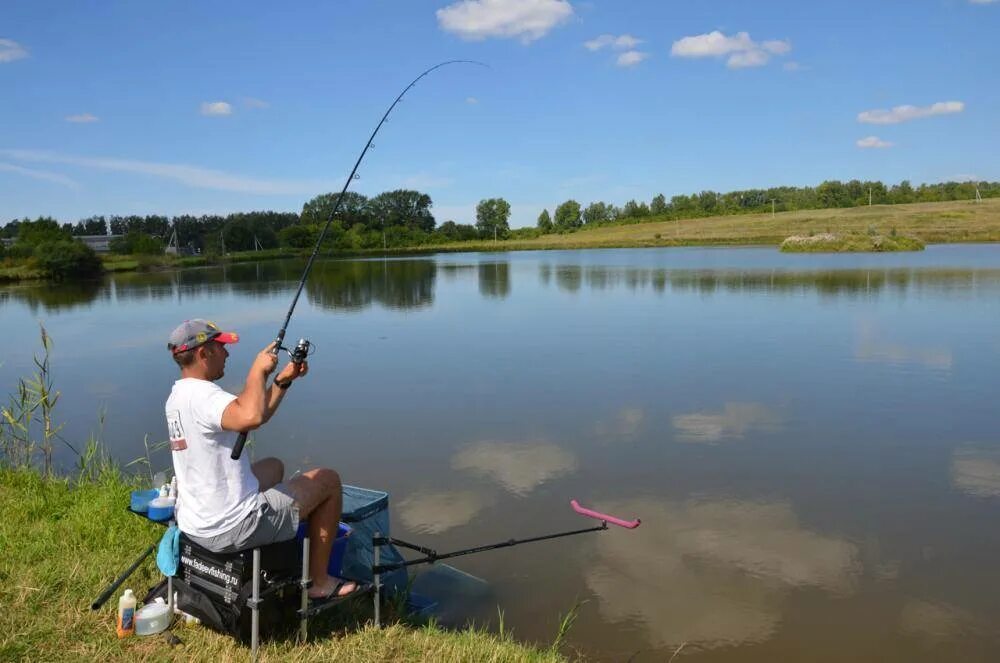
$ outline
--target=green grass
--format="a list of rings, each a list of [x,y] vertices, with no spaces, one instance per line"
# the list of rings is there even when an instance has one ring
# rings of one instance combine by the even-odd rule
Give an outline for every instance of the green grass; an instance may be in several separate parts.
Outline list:
[[[125,507],[133,482],[108,465],[94,479],[78,483],[58,478],[45,478],[33,469],[0,469],[0,660],[81,661],[191,660],[220,662],[249,660],[249,649],[203,627],[173,626],[173,631],[184,644],[171,649],[162,636],[117,639],[114,628],[117,594],[100,611],[90,611],[89,604],[145,547],[157,541],[163,529],[127,513]],[[365,622],[367,612],[359,606],[360,615],[310,621],[310,642],[300,646],[290,640],[265,643],[261,652],[262,661],[488,661],[518,663],[551,663],[567,660],[555,651],[536,649],[516,643],[509,634],[493,634],[474,629],[447,631],[432,625],[408,625],[397,623],[380,630]],[[126,583],[141,598],[158,580],[152,555]]]

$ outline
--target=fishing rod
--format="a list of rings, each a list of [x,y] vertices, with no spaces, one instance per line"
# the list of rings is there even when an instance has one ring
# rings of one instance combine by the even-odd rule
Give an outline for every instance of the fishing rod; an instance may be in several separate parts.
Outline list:
[[[150,555],[156,547],[156,544],[152,544],[117,578],[91,603],[91,610],[98,610],[108,599],[115,591],[136,570],[146,557]]]
[[[427,69],[409,83],[399,94],[385,112],[357,159],[341,190],[308,260],[283,324],[276,337],[271,352],[275,356],[283,349],[288,352],[293,363],[300,364],[309,354],[311,345],[308,340],[302,338],[293,350],[282,347],[287,328],[314,261],[330,226],[340,208],[343,199],[352,180],[357,179],[357,171],[367,152],[372,147],[372,142],[392,111],[410,89],[420,80],[435,70],[448,65],[462,63],[488,66],[481,62],[469,60],[449,60],[437,64]],[[241,432],[231,454],[232,460],[239,460],[247,438],[247,432]]]
[[[496,543],[478,546],[440,554],[435,550],[390,537],[376,537],[373,542],[377,546],[395,544],[422,553],[426,557],[389,564],[378,564],[373,567],[373,573],[379,574],[415,565],[435,562],[441,560],[534,542],[559,538],[592,532],[607,530],[609,523],[628,529],[635,529],[641,524],[641,520],[637,518],[630,521],[582,507],[576,500],[571,500],[570,504],[575,512],[581,515],[601,521],[601,525],[588,528],[549,534],[523,539],[511,539]]]
[[[607,530],[609,523],[631,530],[637,528],[641,523],[640,519],[627,520],[583,507],[574,499],[569,503],[575,512],[586,517],[601,520],[600,525],[587,528],[549,534],[522,539],[515,539],[443,553],[439,553],[435,550],[376,533],[373,539],[374,558],[372,567],[375,595],[375,623],[379,625],[379,608],[382,583],[381,578],[383,574],[421,564],[432,564],[441,560],[529,543]],[[381,563],[381,547],[387,545],[395,545],[422,553],[425,557],[386,564]]]

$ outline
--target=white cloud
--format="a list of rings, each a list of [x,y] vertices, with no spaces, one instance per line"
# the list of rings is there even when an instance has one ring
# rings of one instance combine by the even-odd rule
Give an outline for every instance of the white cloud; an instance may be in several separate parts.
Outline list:
[[[598,602],[598,610],[606,620],[645,627],[647,639],[653,647],[674,648],[685,642],[700,650],[766,641],[781,624],[787,597],[796,589],[808,588],[846,597],[855,592],[862,570],[858,547],[846,540],[824,535],[801,524],[789,505],[776,502],[698,501],[674,503],[648,498],[594,505],[605,512],[641,515],[644,525],[625,536],[595,537],[585,580]]]
[[[626,50],[633,49],[643,41],[629,34],[625,34],[617,36],[609,34],[603,34],[593,39],[586,42],[583,45],[589,50],[596,51],[606,47],[611,47],[617,50]]]
[[[621,67],[628,67],[636,65],[649,57],[648,53],[632,50],[620,54],[617,59],[617,65]]]
[[[243,105],[248,108],[261,109],[265,109],[270,107],[269,103],[263,100],[251,97],[246,97],[242,99]]]
[[[211,116],[227,116],[232,114],[232,107],[229,103],[221,101],[215,102],[204,102],[201,104],[200,111],[202,115]]]
[[[455,491],[457,492],[417,493],[400,502],[398,508],[401,520],[408,529],[414,532],[424,534],[437,534],[469,523],[489,502],[481,496],[468,491]]]
[[[26,49],[16,42],[12,40],[0,38],[0,63],[5,63],[28,57],[28,53]]]
[[[174,181],[195,188],[237,192],[262,195],[306,195],[328,190],[332,186],[332,182],[310,181],[292,181],[257,179],[191,165],[148,162],[124,159],[83,157],[44,151],[5,149],[0,149],[0,155],[16,160],[49,163],[59,163],[93,169],[142,174]]]
[[[678,438],[682,441],[689,442],[714,443],[724,439],[743,438],[748,431],[755,430],[772,431],[777,429],[781,423],[781,419],[778,415],[762,405],[754,403],[727,403],[721,412],[697,412],[672,416],[672,424],[679,432]]]
[[[753,41],[747,32],[740,32],[732,36],[728,36],[717,30],[710,33],[685,37],[672,43],[671,55],[675,57],[692,58],[719,57],[728,56],[727,66],[734,69],[766,65],[773,55],[784,55],[791,51],[791,43],[783,40],[767,40],[761,43]]]
[[[66,117],[65,121],[73,123],[91,123],[99,121],[99,118],[89,113],[82,113],[84,114],[71,115]]]
[[[81,187],[77,182],[69,178],[56,173],[17,166],[12,164],[0,163],[0,172],[9,172],[18,174],[36,179],[47,181],[59,184],[78,191]]]
[[[875,136],[869,136],[856,141],[856,145],[860,148],[866,149],[873,148],[887,148],[893,146],[892,142],[885,141]]]
[[[971,4],[992,4],[998,1],[999,0],[969,0]]]
[[[964,448],[956,450],[953,454],[951,473],[953,483],[957,488],[970,495],[977,497],[1000,497],[1000,451],[993,449],[986,450],[974,448]]]
[[[936,102],[929,106],[920,107],[911,105],[896,106],[889,110],[879,109],[861,112],[857,117],[858,122],[873,124],[894,124],[931,116],[958,113],[964,111],[965,103],[958,101]]]
[[[786,71],[793,72],[802,71],[806,69],[806,67],[795,61],[790,61],[783,64],[783,69]]]
[[[577,468],[577,461],[574,455],[550,443],[515,443],[481,442],[461,450],[452,458],[451,465],[455,470],[466,470],[490,477],[514,495],[524,496],[545,482],[561,475],[574,472]]]
[[[465,98],[467,99],[465,100],[467,104],[474,105],[479,103],[478,99],[470,96],[470,97]]]
[[[573,8],[567,0],[461,0],[436,11],[439,26],[444,30],[456,34],[465,40],[483,40],[491,37],[506,38],[519,38],[525,43],[541,38],[556,26],[568,20],[573,14]]]

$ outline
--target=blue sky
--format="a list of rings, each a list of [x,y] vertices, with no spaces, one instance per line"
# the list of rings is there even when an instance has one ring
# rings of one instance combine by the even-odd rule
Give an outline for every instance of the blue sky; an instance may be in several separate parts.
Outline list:
[[[0,220],[47,214],[69,222],[91,214],[218,213],[259,209],[296,210],[317,193],[338,189],[369,134],[394,96],[423,69],[446,59],[473,59],[490,66],[447,66],[419,82],[383,129],[351,189],[370,195],[394,188],[416,188],[431,195],[437,220],[473,223],[476,201],[501,196],[513,204],[512,226],[533,225],[540,211],[572,197],[580,202],[649,200],[652,196],[856,178],[924,182],[958,179],[1000,179],[1000,98],[995,69],[1000,59],[1000,1],[945,0],[817,3],[781,1],[565,0],[351,0],[339,2],[64,2],[5,0],[0,9]]]

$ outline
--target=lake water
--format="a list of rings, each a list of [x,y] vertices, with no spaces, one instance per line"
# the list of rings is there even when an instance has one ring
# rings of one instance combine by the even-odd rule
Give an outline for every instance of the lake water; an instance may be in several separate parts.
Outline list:
[[[570,500],[644,522],[635,532],[618,529],[463,558],[454,564],[489,584],[450,604],[448,618],[497,623],[497,605],[518,639],[550,643],[561,615],[579,601],[578,618],[567,639],[570,647],[598,660],[665,661],[683,644],[676,661],[1000,661],[1000,433],[996,388],[1000,367],[1000,245],[951,245],[912,254],[791,256],[766,248],[646,249],[439,255],[395,260],[318,261],[289,328],[289,338],[308,337],[317,345],[309,377],[294,386],[278,415],[256,435],[254,455],[279,455],[290,471],[320,464],[337,468],[346,481],[391,492],[394,535],[443,550],[589,525],[569,509]],[[55,341],[52,362],[65,438],[78,442],[97,429],[99,411],[106,411],[102,436],[117,458],[126,463],[166,436],[162,404],[177,373],[164,346],[170,330],[184,318],[205,317],[241,334],[221,385],[237,391],[254,354],[274,338],[304,265],[282,261],[165,273],[116,275],[95,286],[19,286],[0,289],[0,323],[4,332],[0,384],[10,393],[17,377],[29,373],[42,321]],[[165,452],[156,451],[153,466],[169,466]]]

